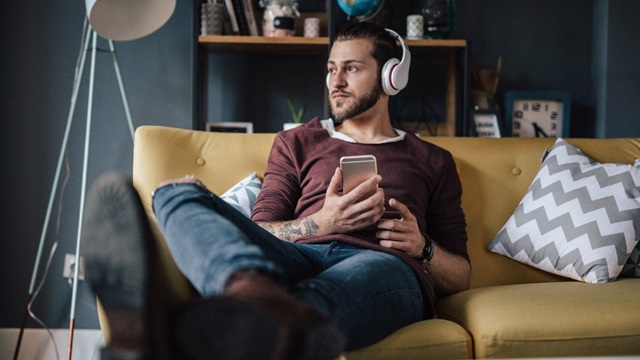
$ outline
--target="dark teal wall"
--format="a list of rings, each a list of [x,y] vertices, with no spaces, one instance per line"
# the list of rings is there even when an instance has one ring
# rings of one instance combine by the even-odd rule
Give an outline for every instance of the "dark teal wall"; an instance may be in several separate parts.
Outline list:
[[[637,61],[640,56],[639,2],[632,0],[535,0],[457,0],[458,26],[453,37],[469,39],[471,67],[494,67],[499,55],[503,57],[503,71],[498,91],[499,98],[508,90],[567,90],[574,98],[571,135],[575,137],[605,137],[640,136],[637,101],[640,97],[640,77]],[[0,154],[3,164],[0,239],[0,327],[19,327],[68,112],[75,65],[80,46],[84,9],[83,1],[4,2],[0,3],[0,44],[2,48],[0,72]],[[297,102],[308,104],[307,116],[324,115],[324,57],[290,59],[276,55],[262,58],[239,55],[211,57],[209,114],[217,120],[234,121],[253,121],[257,131],[277,131],[289,116],[285,98],[290,94]],[[193,2],[178,0],[176,12],[164,27],[146,38],[116,45],[135,125],[152,124],[188,128],[192,127],[192,56]],[[32,310],[50,326],[58,329],[68,326],[71,287],[62,276],[64,254],[75,250],[88,75],[88,63],[84,76],[63,175],[70,179],[55,205],[43,258],[47,258],[54,239],[59,241],[45,285]],[[112,169],[130,173],[132,147],[109,54],[98,54],[89,182],[103,172]],[[442,99],[443,63],[438,60],[414,60],[408,95],[426,95],[442,116]],[[76,319],[78,328],[97,328],[93,296],[81,283]],[[397,7],[393,28],[404,34],[404,15],[408,12],[409,2],[394,1]],[[28,327],[39,327],[31,320]]]
[[[470,40],[472,48],[472,67],[495,68],[498,56],[502,56],[503,66],[497,93],[497,97],[500,102],[505,92],[511,90],[533,90],[537,91],[560,90],[570,92],[573,101],[571,137],[592,137],[595,120],[593,113],[594,105],[591,90],[593,20],[594,22],[593,2],[576,0],[563,1],[543,0],[534,2],[501,0],[483,1],[468,1],[458,1],[460,24],[458,31],[460,35]]]
[[[0,73],[0,152],[3,163],[0,240],[0,309],[0,327],[19,327],[31,276],[69,109],[76,61],[80,50],[85,7],[83,1],[5,1],[0,4],[0,42],[2,49]],[[133,118],[136,125],[153,124],[190,128],[192,104],[192,2],[184,0],[178,0],[175,13],[166,25],[150,36],[137,40],[115,44]],[[63,192],[59,189],[43,253],[42,270],[55,240],[59,242],[46,282],[32,309],[51,328],[65,328],[69,324],[71,287],[62,276],[64,253],[75,253],[89,77],[89,62],[87,58],[61,181],[69,177]],[[115,170],[131,173],[132,159],[132,144],[111,58],[108,53],[98,53],[96,64],[95,93],[88,179],[91,183],[102,171]],[[77,328],[94,328],[98,327],[94,298],[85,285],[80,283],[76,317]],[[109,48],[105,39],[99,41],[99,48]],[[34,321],[29,321],[29,327],[39,327]]]
[[[632,0],[612,0],[603,5],[598,3],[598,8],[608,6],[606,17],[608,26],[598,29],[606,39],[603,51],[601,69],[603,73],[601,82],[598,89],[601,95],[597,99],[601,104],[602,109],[598,109],[598,130],[594,137],[617,137],[640,136],[640,65],[640,23],[638,19],[640,12],[640,2]]]

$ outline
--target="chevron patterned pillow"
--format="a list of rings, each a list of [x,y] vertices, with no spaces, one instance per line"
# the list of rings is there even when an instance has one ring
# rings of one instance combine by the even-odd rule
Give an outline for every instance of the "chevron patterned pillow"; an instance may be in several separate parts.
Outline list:
[[[636,161],[635,166],[630,165],[595,162],[571,144],[559,138],[544,160],[538,173],[514,213],[489,245],[488,250],[505,256],[548,272],[590,283],[615,281],[635,248],[636,264],[640,237],[640,162]]]
[[[246,216],[251,217],[252,210],[257,197],[263,185],[255,172],[250,175],[235,185],[219,197],[235,208]]]

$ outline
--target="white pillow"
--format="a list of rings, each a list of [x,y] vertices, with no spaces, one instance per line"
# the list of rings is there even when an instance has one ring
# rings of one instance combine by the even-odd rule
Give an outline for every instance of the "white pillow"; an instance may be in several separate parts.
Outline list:
[[[235,208],[246,216],[251,217],[252,210],[257,197],[263,185],[255,172],[250,175],[235,185],[219,197]]]
[[[614,281],[624,268],[629,271],[625,264],[638,244],[640,236],[640,161],[633,165],[594,162],[574,146],[559,138],[543,162],[541,168],[514,213],[488,246],[489,250],[543,270],[563,276],[591,283]],[[638,260],[636,248],[636,265]]]

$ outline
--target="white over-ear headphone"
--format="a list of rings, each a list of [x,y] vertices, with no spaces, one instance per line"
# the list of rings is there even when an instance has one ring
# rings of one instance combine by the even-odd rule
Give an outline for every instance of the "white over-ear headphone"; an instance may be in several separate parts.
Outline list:
[[[400,42],[402,49],[402,61],[395,58],[389,59],[382,68],[381,77],[382,89],[386,94],[391,96],[395,95],[405,88],[408,82],[411,57],[409,49],[399,34],[391,29],[384,29],[388,32]],[[331,74],[328,72],[326,79],[326,86],[330,89],[330,84]]]
[[[386,62],[382,69],[382,87],[386,94],[391,95],[395,95],[405,88],[408,82],[411,57],[410,51],[400,35],[391,29],[387,29],[385,30],[398,39],[402,47],[402,60],[399,61],[397,58],[392,58]]]

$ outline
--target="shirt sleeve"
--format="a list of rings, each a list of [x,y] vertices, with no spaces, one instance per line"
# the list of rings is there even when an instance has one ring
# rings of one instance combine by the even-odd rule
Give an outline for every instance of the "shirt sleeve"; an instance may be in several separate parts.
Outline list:
[[[269,156],[268,163],[264,178],[262,189],[258,196],[252,212],[252,219],[255,221],[281,221],[293,219],[294,211],[301,192],[298,168],[295,162],[295,158],[280,134],[278,134],[275,139]]]
[[[443,163],[439,178],[436,183],[436,186],[430,198],[429,211],[427,215],[427,232],[440,246],[453,253],[464,257],[469,260],[466,243],[467,243],[466,222],[464,213],[461,204],[462,188],[455,162],[451,154],[447,152]]]

